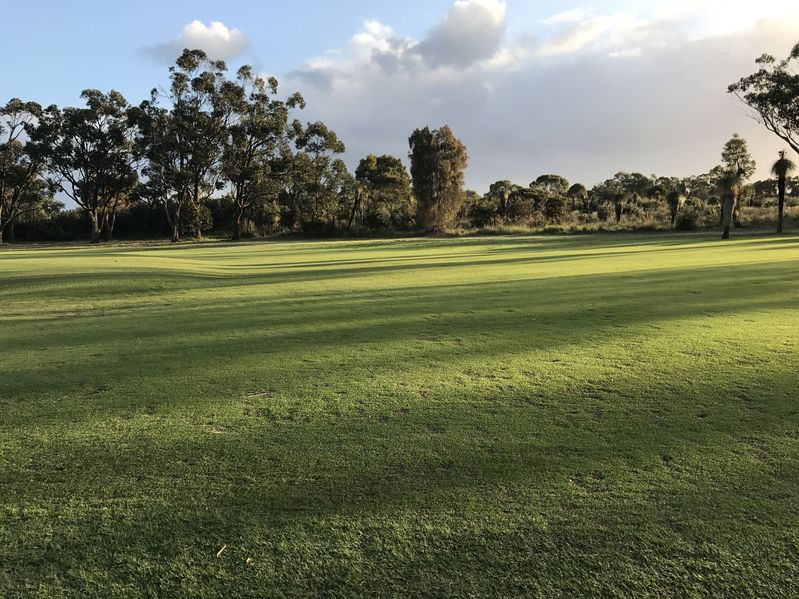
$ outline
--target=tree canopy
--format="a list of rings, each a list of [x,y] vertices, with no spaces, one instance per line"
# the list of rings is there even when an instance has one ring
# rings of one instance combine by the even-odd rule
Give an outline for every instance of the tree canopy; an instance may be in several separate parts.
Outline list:
[[[751,108],[764,126],[790,146],[795,152],[799,153],[799,73],[796,68],[799,64],[799,44],[797,44],[786,59],[778,60],[772,55],[764,54],[755,61],[758,66],[757,71],[729,86],[728,90]]]

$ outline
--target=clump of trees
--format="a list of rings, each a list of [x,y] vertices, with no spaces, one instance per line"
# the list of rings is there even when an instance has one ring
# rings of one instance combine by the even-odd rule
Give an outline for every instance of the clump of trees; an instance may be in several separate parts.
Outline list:
[[[169,71],[169,86],[153,90],[148,99],[133,106],[117,91],[84,90],[80,107],[43,106],[14,98],[0,109],[0,241],[12,241],[20,230],[24,239],[56,240],[88,237],[93,243],[111,239],[116,232],[129,237],[169,236],[175,243],[187,236],[199,239],[208,231],[224,232],[232,239],[285,232],[310,235],[405,231],[441,232],[458,228],[517,227],[668,227],[684,230],[721,225],[726,239],[732,228],[744,225],[743,212],[776,207],[778,232],[784,229],[786,203],[799,196],[799,179],[786,152],[773,164],[771,180],[749,182],[757,169],[744,139],[736,134],[723,146],[720,164],[704,174],[681,178],[621,172],[591,187],[555,174],[542,174],[523,186],[506,179],[496,181],[484,195],[464,188],[464,173],[469,161],[467,149],[449,127],[416,129],[409,138],[409,171],[401,159],[388,155],[368,155],[351,174],[342,159],[346,144],[323,122],[304,123],[297,117],[306,105],[300,93],[281,96],[277,79],[260,77],[247,65],[229,77],[226,63],[210,59],[202,50],[185,50]],[[767,55],[757,59],[758,70],[728,88],[753,110],[758,119],[792,149],[799,152],[799,44],[783,62]],[[69,198],[76,208],[67,210],[58,198]]]

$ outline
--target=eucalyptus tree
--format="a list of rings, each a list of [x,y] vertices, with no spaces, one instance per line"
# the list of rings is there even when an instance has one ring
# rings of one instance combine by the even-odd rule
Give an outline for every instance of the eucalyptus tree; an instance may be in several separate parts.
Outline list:
[[[65,194],[86,214],[90,222],[92,243],[99,243],[103,234],[110,239],[116,213],[137,183],[132,129],[128,117],[128,104],[122,94],[113,90],[107,94],[90,88],[81,94],[86,106],[81,108],[67,107],[62,110],[53,105],[42,111],[37,127],[31,129],[30,142],[35,156],[47,160],[47,176],[51,185]]]
[[[241,236],[241,225],[243,216],[258,200],[270,195],[276,195],[278,179],[286,175],[291,156],[290,139],[292,130],[289,126],[289,113],[291,109],[305,107],[303,97],[295,93],[284,102],[275,98],[278,91],[278,81],[273,78],[266,80],[253,74],[252,67],[244,66],[237,72],[237,81],[223,84],[220,89],[230,107],[230,121],[222,157],[222,173],[230,185],[234,209],[232,238],[238,240]]]
[[[546,174],[538,177],[530,186],[537,186],[552,194],[562,197],[565,197],[570,186],[568,180],[559,175],[553,174]]]
[[[359,209],[362,213],[364,224],[370,228],[379,229],[407,230],[411,225],[415,208],[410,177],[401,159],[388,155],[378,156],[370,155],[361,160],[355,172],[355,178],[359,184],[360,196],[363,200]]]
[[[308,123],[305,127],[295,120],[292,125],[292,134],[297,152],[291,163],[290,185],[292,189],[296,224],[314,227],[335,223],[340,217],[342,186],[348,183],[347,179],[349,175],[345,163],[336,156],[345,152],[345,145],[338,138],[334,131],[321,122]]]
[[[799,44],[797,44],[786,59],[779,61],[772,55],[765,54],[756,60],[759,69],[754,73],[729,86],[728,90],[751,108],[760,122],[769,130],[790,146],[795,152],[799,153],[799,69]]]
[[[777,233],[783,233],[785,200],[786,192],[786,182],[789,175],[796,170],[796,166],[786,155],[786,151],[780,151],[779,158],[772,166],[771,171],[773,175],[777,177],[778,181],[778,216]]]
[[[32,102],[25,102],[15,98],[0,108],[0,243],[3,243],[5,231],[9,240],[13,240],[14,224],[21,216],[34,212],[52,198],[52,190],[42,177],[47,160],[43,153],[32,151],[34,147],[27,144],[28,137],[38,125],[42,112],[41,106]]]
[[[464,202],[464,171],[468,164],[468,153],[463,143],[456,138],[448,125],[432,131],[427,127],[415,130],[409,138],[411,170],[414,194],[417,200],[417,225],[427,231],[443,231],[452,225]]]
[[[138,132],[136,143],[137,152],[145,161],[142,173],[149,186],[147,193],[156,198],[163,207],[172,232],[172,242],[179,242],[184,209],[190,203],[196,213],[202,204],[223,187],[222,174],[222,156],[232,112],[229,95],[224,93],[227,68],[225,62],[212,60],[201,50],[185,50],[170,69],[170,84],[167,90],[153,89],[150,98],[131,113]],[[196,227],[195,235],[199,236],[201,229]]]

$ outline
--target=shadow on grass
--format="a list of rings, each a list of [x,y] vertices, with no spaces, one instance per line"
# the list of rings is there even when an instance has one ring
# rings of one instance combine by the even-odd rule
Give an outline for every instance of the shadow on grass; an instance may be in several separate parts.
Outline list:
[[[159,592],[186,593],[187,574],[199,578],[204,593],[268,582],[301,592],[411,591],[508,592],[534,589],[577,590],[592,581],[617,591],[631,587],[678,591],[690,583],[698,590],[726,593],[750,586],[764,594],[769,584],[786,585],[799,573],[785,552],[796,541],[792,507],[796,497],[795,423],[766,418],[738,427],[735,411],[717,397],[718,421],[698,424],[689,406],[676,406],[668,428],[649,411],[620,413],[602,422],[603,437],[583,420],[564,427],[536,411],[507,406],[469,410],[430,406],[383,421],[357,416],[334,422],[294,422],[202,437],[145,432],[120,439],[94,437],[55,439],[33,450],[30,465],[16,472],[7,472],[6,498],[19,507],[0,526],[13,541],[4,561],[16,585],[25,580],[47,581],[84,591],[105,580]],[[37,545],[41,526],[55,517],[60,522],[43,549]],[[787,399],[763,389],[759,397],[770,408]],[[230,546],[230,560],[218,561],[213,556],[223,543]],[[774,387],[795,390],[796,380],[788,375]],[[779,445],[794,443],[788,458]],[[244,562],[249,556],[256,560],[253,572]],[[707,383],[723,389],[724,380]],[[754,571],[741,564],[758,564]]]

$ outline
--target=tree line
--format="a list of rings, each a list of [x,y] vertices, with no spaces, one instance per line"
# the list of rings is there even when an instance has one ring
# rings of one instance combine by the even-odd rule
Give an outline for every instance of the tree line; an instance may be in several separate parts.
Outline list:
[[[756,168],[745,141],[736,133],[723,148],[719,165],[706,174],[681,178],[622,172],[590,188],[555,174],[541,175],[525,186],[506,180],[497,181],[482,195],[463,188],[469,152],[449,127],[416,129],[409,137],[409,169],[395,156],[366,156],[351,174],[341,157],[346,148],[335,132],[322,122],[303,123],[296,115],[306,107],[299,92],[281,98],[276,79],[259,77],[246,65],[230,78],[226,63],[210,59],[202,50],[185,50],[169,71],[169,86],[153,90],[147,100],[133,106],[117,91],[84,90],[81,107],[46,106],[15,99],[0,107],[0,240],[13,241],[18,228],[26,230],[25,239],[73,239],[87,236],[94,244],[112,238],[121,225],[126,237],[155,237],[166,233],[175,243],[185,236],[200,238],[208,231],[226,231],[231,238],[289,232],[318,236],[344,232],[439,231],[509,225],[531,227],[598,222],[664,222],[683,230],[718,224],[728,238],[731,228],[741,224],[741,208],[777,198],[777,230],[782,232],[786,198],[799,197],[799,178],[790,176],[796,169],[784,151],[772,168],[774,179],[750,182]],[[757,60],[758,71],[728,88],[753,110],[762,123],[795,151],[799,151],[799,78],[792,66],[799,58],[799,44],[783,62],[766,55]],[[77,208],[66,210],[61,198],[68,197]]]

